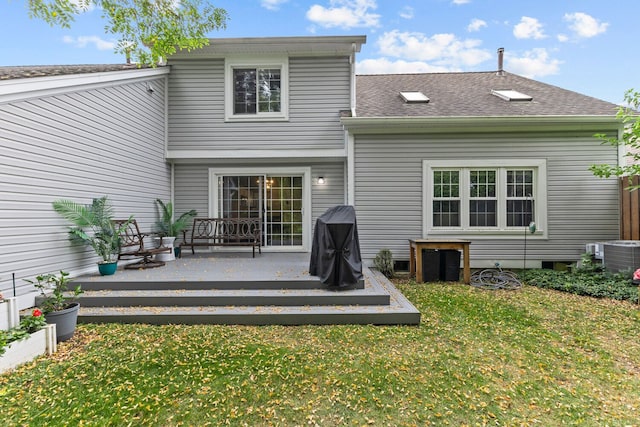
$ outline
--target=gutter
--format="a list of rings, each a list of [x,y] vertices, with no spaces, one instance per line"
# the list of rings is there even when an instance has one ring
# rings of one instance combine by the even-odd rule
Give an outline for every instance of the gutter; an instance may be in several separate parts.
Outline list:
[[[454,132],[458,134],[466,133],[515,132],[549,130],[582,130],[596,133],[608,130],[619,131],[621,124],[615,115],[607,116],[492,116],[488,117],[476,116],[421,117],[341,117],[341,123],[351,134],[398,134],[421,133],[449,133]]]

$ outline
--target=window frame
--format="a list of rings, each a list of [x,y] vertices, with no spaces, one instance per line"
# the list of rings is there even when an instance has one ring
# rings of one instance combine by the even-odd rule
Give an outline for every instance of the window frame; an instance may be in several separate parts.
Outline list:
[[[534,220],[536,224],[536,231],[532,237],[536,238],[547,238],[547,171],[545,159],[488,159],[484,160],[423,160],[423,237],[438,235],[472,235],[479,238],[486,237],[522,238],[524,230],[529,228],[524,226],[507,227],[507,219],[506,206],[508,198],[506,180],[507,170],[514,170],[529,169],[533,170],[534,200]],[[460,226],[434,227],[433,222],[433,174],[434,170],[455,170],[460,172]],[[497,179],[497,226],[470,226],[469,205],[470,199],[470,174],[471,170],[495,170]]]
[[[288,57],[265,57],[254,56],[248,57],[229,58],[225,59],[225,121],[233,122],[266,121],[286,121],[289,119],[288,112],[288,106],[289,102],[288,95],[289,82],[288,63]],[[234,114],[234,69],[255,69],[257,74],[259,69],[279,69],[281,74],[280,112],[260,112],[258,108],[255,114]]]

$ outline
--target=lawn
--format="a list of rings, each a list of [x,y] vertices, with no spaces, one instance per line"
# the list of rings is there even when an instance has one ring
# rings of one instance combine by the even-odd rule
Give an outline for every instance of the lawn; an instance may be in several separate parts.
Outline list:
[[[206,326],[81,325],[73,339],[60,345],[57,355],[42,358],[0,378],[0,426],[8,425],[147,425],[151,426],[204,425],[336,425],[415,426],[434,425],[533,425],[640,426],[640,317],[637,305],[627,301],[597,299],[528,286],[514,291],[487,291],[459,284],[419,284],[398,280],[398,286],[423,313],[420,327],[338,326],[260,327]]]

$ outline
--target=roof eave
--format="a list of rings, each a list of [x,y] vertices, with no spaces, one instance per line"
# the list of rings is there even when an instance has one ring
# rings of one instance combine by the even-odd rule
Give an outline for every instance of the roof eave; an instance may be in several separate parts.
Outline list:
[[[614,116],[585,115],[583,116],[486,116],[414,117],[342,117],[341,122],[347,131],[352,133],[363,134],[434,133],[456,133],[521,132],[547,130],[578,130],[594,132],[614,131],[619,129],[621,125],[620,121]]]
[[[261,55],[270,54],[285,54],[290,57],[297,56],[340,56],[360,52],[362,46],[366,41],[366,36],[306,36],[302,37],[271,37],[249,38],[233,38],[209,39],[209,45],[190,51],[179,51],[169,57],[169,61],[176,59],[188,59],[219,58],[231,55],[238,55],[257,54]]]

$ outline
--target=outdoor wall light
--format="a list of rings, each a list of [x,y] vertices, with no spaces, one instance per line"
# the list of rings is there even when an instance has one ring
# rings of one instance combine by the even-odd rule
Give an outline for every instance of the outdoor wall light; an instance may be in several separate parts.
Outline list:
[[[147,83],[146,88],[146,89],[149,94],[153,94],[154,90],[154,89],[151,83]]]
[[[317,178],[317,183],[320,185],[324,185],[326,182],[324,177],[322,176],[321,176]]]

